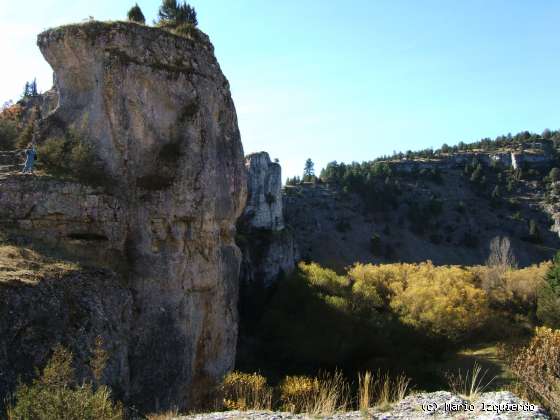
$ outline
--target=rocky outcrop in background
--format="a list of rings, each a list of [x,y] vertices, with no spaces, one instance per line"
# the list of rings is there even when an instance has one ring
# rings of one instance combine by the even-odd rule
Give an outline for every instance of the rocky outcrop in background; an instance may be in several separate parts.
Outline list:
[[[275,162],[271,162],[269,155],[265,152],[249,154],[245,159],[245,164],[248,174],[248,197],[246,206],[243,212],[242,219],[246,224],[252,228],[263,229],[274,231],[278,231],[284,229],[284,224],[282,210],[282,198],[281,189],[282,185],[281,170],[280,164]]]
[[[38,36],[38,45],[55,72],[59,105],[40,122],[42,140],[70,132],[93,148],[109,179],[109,185],[101,190],[45,177],[25,179],[15,174],[0,179],[0,221],[7,230],[18,228],[17,236],[43,240],[93,261],[103,261],[116,270],[121,270],[131,297],[125,344],[126,362],[119,370],[108,370],[107,383],[120,382],[123,397],[143,408],[191,407],[201,404],[216,382],[233,367],[237,337],[238,278],[241,255],[235,243],[235,223],[244,207],[247,187],[242,149],[235,110],[227,81],[221,72],[208,37],[197,29],[187,37],[177,36],[160,29],[124,22],[105,23],[93,22],[48,30]],[[15,329],[19,323],[4,326],[10,331],[1,331],[0,346],[6,352],[21,351],[16,342],[6,342],[4,338],[17,333],[24,338],[30,329]],[[86,324],[97,324],[104,311],[85,311]],[[96,289],[101,301],[113,300],[113,287]],[[52,300],[60,313],[65,311],[65,300]],[[120,329],[108,315],[106,330]],[[45,361],[37,354],[29,354],[29,359],[40,364]],[[20,315],[33,319],[33,307]],[[12,300],[8,298],[6,311],[14,311]],[[109,355],[111,359],[122,357],[120,351]]]
[[[247,206],[237,224],[237,243],[242,252],[242,261],[239,280],[240,290],[239,304],[240,328],[236,369],[244,369],[260,352],[259,343],[254,340],[256,326],[261,318],[278,283],[295,269],[299,257],[299,253],[292,228],[284,223],[281,169],[280,164],[271,162],[268,153],[262,152],[248,155],[245,160],[248,176],[248,195]]]
[[[248,155],[245,161],[248,174],[248,194],[247,205],[238,224],[239,228],[238,242],[242,250],[243,258],[240,280],[243,288],[246,284],[248,288],[259,287],[269,287],[283,275],[288,274],[293,270],[299,257],[298,250],[291,229],[285,226],[283,212],[283,206],[281,168],[279,164],[271,162],[268,153],[261,152]]]

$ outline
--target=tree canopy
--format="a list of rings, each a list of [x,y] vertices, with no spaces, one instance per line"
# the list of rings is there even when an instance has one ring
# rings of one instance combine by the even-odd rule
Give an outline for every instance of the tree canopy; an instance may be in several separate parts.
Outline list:
[[[194,26],[198,25],[196,10],[186,2],[178,3],[177,0],[163,0],[158,12],[158,17],[159,19],[158,24],[166,26],[176,27],[183,24],[189,24]]]
[[[128,12],[127,16],[129,21],[145,24],[145,18],[140,7],[139,7],[137,3],[128,11]]]

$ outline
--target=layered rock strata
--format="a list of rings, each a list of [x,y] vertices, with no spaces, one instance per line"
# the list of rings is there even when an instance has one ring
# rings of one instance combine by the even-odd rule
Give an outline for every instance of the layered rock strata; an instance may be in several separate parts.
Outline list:
[[[117,267],[126,266],[125,281],[132,297],[127,364],[118,374],[127,376],[122,394],[139,405],[149,407],[190,407],[201,404],[212,387],[234,364],[237,333],[237,314],[238,278],[241,255],[235,243],[235,223],[244,207],[247,188],[242,148],[235,110],[227,81],[220,69],[208,36],[195,29],[187,36],[178,36],[163,30],[130,23],[89,22],[48,30],[38,36],[39,48],[55,72],[58,104],[41,123],[42,140],[72,132],[72,138],[88,144],[94,151],[97,163],[103,167],[109,184],[102,193],[72,182],[3,179],[0,185],[0,219],[4,225],[17,226],[22,234],[32,237],[42,236],[61,245],[70,241],[80,241],[90,245],[66,248],[90,250],[88,256],[97,256],[96,247]]]

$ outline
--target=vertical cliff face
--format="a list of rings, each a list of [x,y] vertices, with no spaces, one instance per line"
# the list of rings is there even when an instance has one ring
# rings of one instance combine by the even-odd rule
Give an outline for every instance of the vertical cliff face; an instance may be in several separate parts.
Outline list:
[[[43,131],[46,136],[71,130],[93,147],[113,182],[113,193],[123,210],[121,220],[123,251],[129,264],[128,281],[134,297],[130,355],[130,396],[149,405],[196,405],[217,379],[233,366],[237,333],[237,285],[241,255],[234,241],[235,223],[245,205],[246,183],[242,149],[235,111],[228,85],[213,54],[213,48],[206,35],[196,30],[189,38],[176,36],[164,31],[130,23],[90,23],[47,30],[38,36],[38,45],[55,72],[59,97],[58,107],[46,117]]]
[[[266,229],[273,231],[278,231],[284,228],[282,209],[282,201],[281,188],[282,184],[281,169],[279,163],[271,162],[268,153],[263,152],[248,155],[245,159],[245,164],[248,174],[248,195],[247,204],[243,214],[243,218],[246,224],[254,228]]]
[[[282,274],[289,274],[293,269],[299,257],[298,252],[291,230],[284,225],[282,194],[281,168],[279,164],[271,162],[269,155],[265,152],[250,154],[245,159],[248,176],[248,197],[247,204],[239,223],[241,234],[240,246],[243,252],[243,261],[241,275],[241,283],[250,289],[255,286],[270,287]]]
[[[268,153],[261,152],[246,156],[245,160],[248,176],[248,199],[247,206],[238,222],[238,244],[242,252],[242,260],[240,276],[240,300],[239,304],[240,322],[240,335],[238,343],[238,363],[242,366],[247,366],[248,361],[254,358],[260,350],[254,339],[261,318],[275,288],[273,286],[293,271],[299,258],[299,254],[292,229],[284,224],[282,192],[281,169],[279,163],[271,163]]]

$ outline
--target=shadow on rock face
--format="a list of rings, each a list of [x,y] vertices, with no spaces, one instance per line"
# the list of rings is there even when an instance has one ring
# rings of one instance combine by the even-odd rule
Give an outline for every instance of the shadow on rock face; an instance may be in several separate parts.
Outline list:
[[[133,355],[130,359],[132,391],[132,400],[138,403],[140,408],[159,408],[172,406],[175,400],[171,392],[183,377],[183,372],[188,370],[188,360],[185,356],[186,339],[175,325],[175,321],[169,311],[162,308],[161,314],[155,316],[149,324],[145,326],[145,333],[133,345]]]

